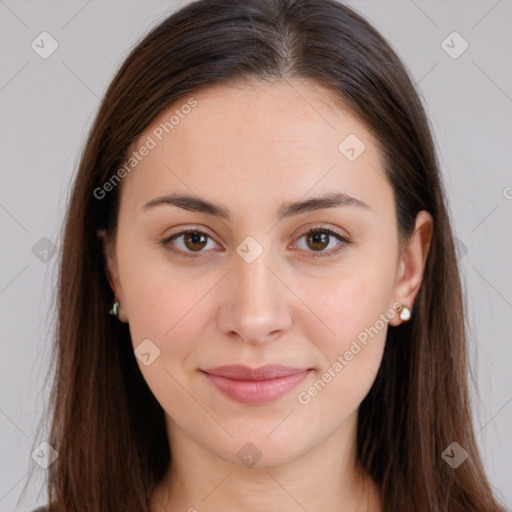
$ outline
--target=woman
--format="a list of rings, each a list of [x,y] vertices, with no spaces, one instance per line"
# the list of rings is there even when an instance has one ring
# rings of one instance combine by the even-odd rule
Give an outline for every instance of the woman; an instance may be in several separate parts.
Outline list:
[[[375,29],[348,7],[330,0],[205,0],[191,3],[163,21],[130,53],[107,91],[84,150],[68,207],[59,280],[59,319],[50,444],[59,455],[48,469],[49,500],[57,511],[250,511],[488,512],[501,510],[483,470],[474,438],[467,390],[464,306],[446,201],[428,122],[412,82],[398,57]]]

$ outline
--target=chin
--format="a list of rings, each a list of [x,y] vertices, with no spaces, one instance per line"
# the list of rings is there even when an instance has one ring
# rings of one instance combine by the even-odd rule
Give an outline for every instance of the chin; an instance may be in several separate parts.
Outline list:
[[[321,442],[320,438],[317,444],[314,438],[307,438],[303,429],[297,428],[296,433],[289,429],[285,434],[277,435],[277,428],[273,433],[271,429],[260,430],[258,434],[254,430],[236,433],[232,431],[233,439],[219,439],[219,443],[209,442],[206,446],[220,457],[241,467],[254,468],[276,467],[293,462]],[[274,421],[274,429],[280,421]]]

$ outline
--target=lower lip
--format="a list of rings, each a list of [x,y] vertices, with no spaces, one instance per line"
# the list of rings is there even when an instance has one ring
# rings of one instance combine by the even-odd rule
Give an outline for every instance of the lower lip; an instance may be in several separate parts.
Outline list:
[[[213,375],[203,372],[214,385],[223,393],[234,400],[241,403],[248,404],[252,404],[268,402],[276,399],[284,395],[295,387],[306,378],[310,370],[305,370],[294,374],[282,377],[267,380],[257,381],[237,380]]]

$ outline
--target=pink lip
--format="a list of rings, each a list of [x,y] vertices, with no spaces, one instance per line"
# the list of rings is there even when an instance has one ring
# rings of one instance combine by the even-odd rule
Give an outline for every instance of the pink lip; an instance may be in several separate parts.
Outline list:
[[[305,368],[300,368],[278,365],[269,365],[258,368],[250,368],[238,365],[227,365],[202,371],[208,378],[222,393],[239,402],[247,404],[268,402],[282,396],[295,387],[306,378],[310,370]]]

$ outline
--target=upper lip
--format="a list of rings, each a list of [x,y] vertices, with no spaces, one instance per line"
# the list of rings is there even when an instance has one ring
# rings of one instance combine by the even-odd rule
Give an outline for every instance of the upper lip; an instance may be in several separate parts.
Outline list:
[[[251,368],[247,366],[239,365],[226,365],[201,371],[203,371],[209,374],[237,380],[257,381],[273,379],[287,376],[306,371],[309,368],[287,366],[276,364],[271,364],[255,368]]]

